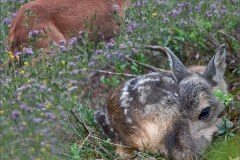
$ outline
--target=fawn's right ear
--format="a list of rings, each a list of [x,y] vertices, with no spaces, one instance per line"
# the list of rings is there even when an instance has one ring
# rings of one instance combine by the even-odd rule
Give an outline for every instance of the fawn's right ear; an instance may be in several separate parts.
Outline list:
[[[218,84],[223,78],[226,67],[226,49],[225,44],[222,44],[218,49],[216,54],[212,58],[208,64],[208,65],[205,70],[203,74],[205,78],[207,78],[212,84],[216,83]]]
[[[166,47],[164,47],[165,52],[167,53],[170,64],[170,66],[173,72],[173,75],[177,82],[179,82],[185,77],[190,74],[188,70],[187,69],[178,58],[174,53],[172,53],[170,49]]]

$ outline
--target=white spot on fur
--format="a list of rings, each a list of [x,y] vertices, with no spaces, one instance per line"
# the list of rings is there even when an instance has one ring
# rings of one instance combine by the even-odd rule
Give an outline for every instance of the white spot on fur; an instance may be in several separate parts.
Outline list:
[[[156,109],[157,105],[155,104],[147,104],[146,106],[145,104],[144,112],[145,114],[149,114]]]
[[[137,127],[136,126],[132,126],[133,129],[137,129]]]
[[[111,126],[110,131],[113,132],[114,132],[114,130]]]
[[[145,103],[146,99],[149,94],[149,90],[151,90],[151,86],[140,86],[139,85],[138,90],[139,95],[140,93],[139,100],[141,103]]]
[[[124,110],[124,114],[126,115],[128,110],[127,109],[126,107]]]
[[[137,88],[141,85],[145,85],[143,84],[150,82],[154,82],[159,81],[159,78],[156,79],[155,77],[155,79],[151,78],[144,78],[148,75],[144,75],[146,76],[143,76],[143,78],[141,78],[133,88],[133,89]]]
[[[126,122],[128,123],[132,123],[132,119],[129,117],[127,117]]]
[[[173,78],[167,77],[163,77],[163,81],[165,81],[169,83],[174,84],[175,82]]]
[[[120,98],[121,103],[121,107],[126,108],[130,106],[129,103],[130,100],[131,102],[133,98],[130,98],[130,95],[128,90],[130,85],[130,83],[135,79],[132,79],[126,82],[121,90],[122,92]]]
[[[108,112],[109,111],[105,110],[105,116],[107,125],[111,126],[110,125],[110,121],[108,116]]]

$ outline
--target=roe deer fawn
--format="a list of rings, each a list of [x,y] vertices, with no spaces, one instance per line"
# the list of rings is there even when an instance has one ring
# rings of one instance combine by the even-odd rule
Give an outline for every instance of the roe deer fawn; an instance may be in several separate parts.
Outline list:
[[[220,101],[211,91],[218,89],[227,94],[227,86],[223,78],[226,66],[226,56],[225,45],[221,45],[218,49],[216,54],[210,61],[206,67],[192,67],[187,69],[181,62],[169,49],[165,47],[166,52],[173,72],[164,71],[151,73],[133,78],[127,81],[116,88],[110,96],[106,107],[102,109],[95,111],[94,115],[95,120],[102,130],[114,143],[121,144],[116,147],[116,152],[123,157],[129,157],[133,156],[133,151],[137,149],[141,151],[145,149],[152,152],[159,152],[167,158],[177,160],[187,159],[188,160],[194,159],[201,154],[204,148],[208,146],[212,139],[213,134],[219,130],[215,125],[221,121],[220,114],[225,110],[225,106]]]

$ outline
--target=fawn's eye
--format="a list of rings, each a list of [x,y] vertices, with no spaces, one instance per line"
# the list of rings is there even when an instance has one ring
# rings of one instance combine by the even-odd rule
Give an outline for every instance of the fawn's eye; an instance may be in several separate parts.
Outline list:
[[[200,120],[207,118],[210,114],[210,107],[208,107],[203,110],[202,111],[199,117],[199,121]]]

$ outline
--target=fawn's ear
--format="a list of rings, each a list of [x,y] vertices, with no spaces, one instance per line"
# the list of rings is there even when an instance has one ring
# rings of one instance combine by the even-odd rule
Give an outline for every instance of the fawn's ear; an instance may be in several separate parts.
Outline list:
[[[224,73],[226,68],[226,49],[225,44],[222,44],[217,50],[216,54],[212,58],[208,64],[208,65],[205,70],[203,74],[203,76],[213,84],[215,83],[219,83],[223,78]]]
[[[178,58],[174,53],[172,53],[170,49],[166,47],[164,47],[165,52],[167,53],[170,64],[170,66],[173,72],[173,75],[177,82],[179,82],[185,77],[190,74],[188,70],[187,69]]]

